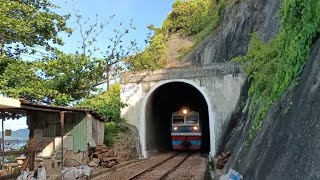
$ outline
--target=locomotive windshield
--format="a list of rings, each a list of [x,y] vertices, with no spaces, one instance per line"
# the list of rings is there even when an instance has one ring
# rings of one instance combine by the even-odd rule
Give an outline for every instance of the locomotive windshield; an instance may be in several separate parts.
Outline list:
[[[199,118],[198,120],[198,116],[187,116],[186,119],[186,123],[189,124],[198,124]]]
[[[173,116],[173,122],[171,123],[176,124],[184,124],[184,117],[182,116]]]

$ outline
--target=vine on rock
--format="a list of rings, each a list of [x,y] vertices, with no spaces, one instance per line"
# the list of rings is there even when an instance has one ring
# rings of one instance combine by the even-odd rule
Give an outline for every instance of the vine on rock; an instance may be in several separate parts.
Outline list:
[[[284,92],[292,85],[296,85],[298,81],[306,60],[310,54],[313,41],[320,31],[320,0],[284,0],[284,2],[279,13],[281,18],[281,26],[279,34],[269,42],[265,43],[258,37],[258,33],[254,33],[252,37],[247,55],[233,59],[240,62],[245,70],[249,78],[252,82],[249,92],[252,101],[249,110],[250,114],[253,119],[253,123],[249,133],[249,140],[253,140],[256,131],[261,129],[263,121],[271,104],[280,99]]]

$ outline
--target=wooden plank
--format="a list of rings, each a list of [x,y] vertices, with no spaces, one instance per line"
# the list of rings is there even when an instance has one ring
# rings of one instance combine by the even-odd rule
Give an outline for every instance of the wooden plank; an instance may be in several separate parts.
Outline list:
[[[116,161],[120,158],[116,157],[106,157],[102,158],[102,161],[106,162],[107,161]]]
[[[110,151],[100,154],[96,155],[99,157],[97,158],[102,158],[108,156],[114,156],[114,151],[112,150],[108,150]]]

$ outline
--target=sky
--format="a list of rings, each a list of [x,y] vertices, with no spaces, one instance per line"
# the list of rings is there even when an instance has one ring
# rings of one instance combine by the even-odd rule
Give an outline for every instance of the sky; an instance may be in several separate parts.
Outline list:
[[[28,128],[26,124],[26,118],[24,117],[22,118],[21,118],[18,120],[8,120],[4,121],[4,129],[11,129],[13,131],[20,129],[23,129]],[[0,130],[1,132],[1,128]]]
[[[148,32],[147,26],[152,24],[156,27],[160,27],[163,21],[171,10],[171,6],[174,0],[102,0],[74,0],[72,4],[72,0],[51,0],[51,2],[61,7],[58,9],[53,10],[60,14],[72,14],[73,10],[73,3],[76,10],[79,10],[80,14],[85,18],[82,19],[90,18],[89,23],[95,23],[91,20],[95,20],[96,14],[98,14],[101,21],[107,19],[114,14],[115,16],[113,20],[104,30],[96,45],[97,46],[102,49],[107,46],[107,38],[113,35],[112,31],[118,28],[119,23],[121,22],[125,25],[129,23],[132,18],[136,29],[134,32],[128,34],[127,41],[136,40],[139,46],[143,48]],[[69,37],[65,34],[60,34],[66,44],[63,46],[57,47],[67,53],[73,53],[77,51],[79,46],[78,42],[80,39],[75,19],[71,18],[68,22],[68,26],[75,29],[73,34]],[[19,120],[11,120],[5,121],[4,129],[15,130],[27,128],[25,117]]]
[[[89,0],[52,0],[53,3],[59,5],[60,9],[54,10],[60,14],[73,14],[73,6],[84,17],[83,20],[90,18],[89,24],[94,22],[97,14],[99,17],[99,21],[104,21],[108,20],[110,16],[115,15],[114,19],[107,25],[95,45],[102,49],[106,47],[108,42],[108,38],[114,35],[113,32],[114,29],[119,29],[119,23],[122,22],[127,26],[132,18],[136,29],[136,30],[128,34],[125,40],[129,42],[132,40],[136,40],[139,46],[143,47],[147,36],[148,31],[147,26],[151,24],[157,27],[160,27],[163,21],[171,10],[171,7],[174,0],[157,0],[159,1],[151,0]],[[75,18],[72,16],[67,25],[75,30],[69,38],[63,34],[61,35],[64,39],[66,46],[62,47],[64,51],[72,53],[76,51],[80,44],[76,42],[80,40],[79,28],[75,23]]]

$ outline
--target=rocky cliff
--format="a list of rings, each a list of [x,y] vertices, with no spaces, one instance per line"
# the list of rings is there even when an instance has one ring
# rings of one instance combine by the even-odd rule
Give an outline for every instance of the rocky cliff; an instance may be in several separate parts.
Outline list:
[[[244,110],[242,117],[234,120],[237,125],[226,135],[225,142],[221,147],[221,151],[231,150],[232,154],[231,159],[225,169],[233,168],[240,172],[246,180],[271,180],[320,179],[320,155],[319,151],[320,145],[320,123],[319,119],[320,115],[320,43],[320,37],[314,44],[313,50],[311,55],[305,66],[298,85],[290,90],[289,89],[280,102],[273,104],[264,120],[261,130],[256,135],[252,142],[245,145],[248,140],[248,130],[251,122]]]
[[[320,38],[315,38],[311,54],[307,60],[298,84],[287,91],[280,100],[272,105],[263,121],[262,129],[257,132],[252,141],[249,141],[248,135],[252,120],[248,115],[248,108],[240,109],[237,115],[230,121],[230,125],[219,151],[231,151],[232,155],[227,165],[223,170],[226,171],[231,168],[236,170],[242,174],[246,180],[261,180],[268,179],[272,180],[297,179],[320,179],[320,153],[318,153],[320,145],[320,120],[319,122],[320,112]],[[251,34],[258,31],[260,36],[264,41],[268,41],[276,35],[280,26],[280,20],[277,14],[283,1],[269,0],[248,0],[236,3],[225,11],[220,26],[212,35],[208,37],[186,57],[184,61],[199,65],[207,65],[212,63],[229,61],[235,57],[246,54]]]
[[[229,61],[233,58],[245,54],[247,50],[251,34],[259,30],[261,38],[267,41],[271,38],[278,32],[280,18],[276,15],[280,7],[282,0],[249,0],[241,3],[237,3],[230,7],[225,11],[221,21],[221,24],[215,32],[199,44],[184,60],[184,62],[192,61],[195,64],[207,65],[211,63]]]

